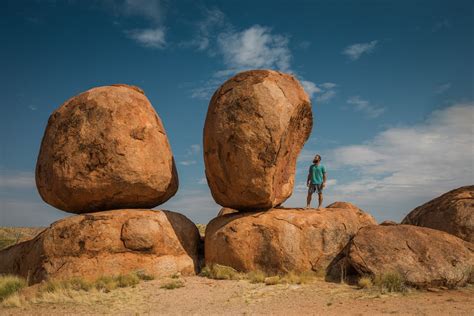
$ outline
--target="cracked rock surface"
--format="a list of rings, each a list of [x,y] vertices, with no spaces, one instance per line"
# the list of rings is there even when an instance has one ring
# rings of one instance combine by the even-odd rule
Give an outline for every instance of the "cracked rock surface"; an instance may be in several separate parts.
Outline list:
[[[215,263],[232,267],[239,271],[249,271],[260,270],[270,274],[310,271],[323,271],[340,252],[361,227],[377,224],[372,216],[358,209],[327,208],[318,210],[314,209],[290,209],[276,208],[262,212],[243,212],[224,215],[215,218],[207,225],[205,237],[205,260],[207,265]]]
[[[14,245],[0,252],[0,274],[14,274],[27,278],[31,284],[40,282],[47,279],[59,279],[77,277],[93,280],[102,276],[124,274],[139,270],[155,276],[168,276],[178,272],[184,275],[194,275],[198,268],[198,248],[200,241],[199,233],[195,225],[183,215],[169,211],[141,210],[114,210],[102,212],[85,214],[73,216],[57,221],[33,239]]]
[[[470,242],[474,242],[474,185],[457,188],[457,189],[448,192],[414,209],[403,219],[402,224],[408,224],[436,229],[447,232],[460,238]]]
[[[173,155],[162,122],[141,89],[137,87],[125,85],[114,85],[94,88],[69,99],[50,116],[41,145],[36,168],[36,182],[39,193],[45,202],[66,212],[79,213],[125,208],[152,208],[165,202],[175,194],[178,188],[178,178]]]
[[[297,157],[310,134],[313,124],[311,103],[301,84],[291,75],[269,70],[253,70],[240,73],[227,81],[215,92],[210,102],[204,128],[204,159],[207,179],[212,195],[217,203],[225,207],[241,210],[270,209],[281,204],[292,194]]]
[[[362,228],[350,242],[347,247],[341,254],[339,259],[334,261],[329,270],[331,277],[338,279],[342,270],[349,274],[366,275],[381,277],[387,273],[396,273],[410,285],[422,288],[434,286],[444,286],[453,287],[465,285],[473,277],[474,255],[474,244],[465,241],[457,237],[444,232],[428,228],[409,225],[376,225]]]

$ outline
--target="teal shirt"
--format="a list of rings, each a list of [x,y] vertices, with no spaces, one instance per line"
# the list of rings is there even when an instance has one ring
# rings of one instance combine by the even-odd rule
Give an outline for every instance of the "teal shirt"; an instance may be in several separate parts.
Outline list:
[[[326,170],[324,166],[320,164],[318,165],[313,164],[313,165],[310,166],[309,171],[311,182],[313,184],[322,184],[323,182],[323,174],[327,173],[326,172]]]

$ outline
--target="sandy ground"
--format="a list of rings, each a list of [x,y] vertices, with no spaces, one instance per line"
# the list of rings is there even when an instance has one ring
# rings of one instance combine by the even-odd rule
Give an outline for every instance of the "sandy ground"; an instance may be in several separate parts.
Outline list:
[[[474,315],[474,287],[435,292],[423,291],[412,291],[406,294],[382,294],[374,290],[360,290],[344,284],[327,283],[322,280],[317,280],[301,285],[292,285],[284,284],[267,286],[263,284],[252,284],[247,281],[233,281],[213,280],[201,277],[182,277],[185,287],[169,290],[159,288],[163,284],[173,280],[165,279],[142,282],[134,288],[127,288],[115,290],[109,293],[91,293],[85,292],[71,302],[30,304],[23,307],[9,308],[0,308],[0,315],[49,315],[82,314],[146,315],[162,314],[185,315],[245,315],[260,314],[283,315],[379,315],[388,314],[411,315]]]

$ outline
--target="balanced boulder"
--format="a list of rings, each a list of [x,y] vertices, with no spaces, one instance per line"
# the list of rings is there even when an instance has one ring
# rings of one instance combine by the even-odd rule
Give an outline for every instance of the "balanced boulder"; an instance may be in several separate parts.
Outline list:
[[[318,271],[324,270],[362,226],[375,224],[374,219],[369,215],[358,210],[333,208],[320,210],[310,209],[272,209],[264,212],[234,213],[214,218],[207,226],[205,236],[205,259],[206,265],[218,264],[228,266],[243,272],[259,270],[272,274],[289,272]]]
[[[474,186],[466,186],[451,191],[440,196],[414,209],[403,219],[402,224],[406,224],[427,227],[447,232],[467,241],[474,242]]]
[[[471,279],[474,263],[474,244],[465,241],[447,233],[433,229],[408,225],[379,225],[364,227],[358,232],[338,258],[329,268],[328,279],[339,280],[343,275],[350,276],[357,276],[370,275],[374,277],[383,277],[386,273],[396,274],[409,285],[422,288],[436,286],[445,286],[452,287],[465,285]]]
[[[217,203],[223,206],[239,210],[251,210],[268,209],[281,204],[292,194],[296,164],[296,160],[312,129],[312,110],[310,100],[300,83],[291,75],[269,70],[253,70],[240,73],[227,81],[215,92],[210,102],[204,128],[204,159],[207,179],[212,195]]]
[[[68,100],[51,115],[42,141],[36,168],[36,183],[39,192],[44,201],[59,209],[74,213],[126,208],[151,208],[165,202],[176,193],[178,186],[178,178],[172,152],[162,122],[141,89],[125,85],[113,85],[91,89]]]
[[[194,275],[198,268],[198,248],[200,240],[199,232],[194,224],[183,215],[168,211],[141,210],[136,212],[128,210],[115,210],[72,216],[56,222],[32,240],[14,245],[0,252],[0,274],[14,274],[27,278],[31,284],[48,279],[63,279],[77,277],[93,280],[102,276],[125,274],[135,271],[141,271],[156,276],[164,276],[179,273],[186,275]]]

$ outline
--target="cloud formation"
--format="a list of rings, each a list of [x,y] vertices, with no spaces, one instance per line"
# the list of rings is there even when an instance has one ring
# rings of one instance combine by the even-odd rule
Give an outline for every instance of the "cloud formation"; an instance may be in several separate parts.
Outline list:
[[[127,36],[142,45],[146,47],[162,49],[166,46],[165,33],[164,29],[160,27],[153,29],[138,29],[126,31]]]
[[[372,105],[371,105],[369,101],[361,99],[359,96],[351,96],[347,101],[347,103],[354,106],[354,110],[360,112],[362,112],[366,114],[368,118],[372,118],[370,119],[376,118],[382,114],[385,110],[385,108],[380,107]]]
[[[364,54],[368,54],[372,53],[376,46],[378,42],[377,40],[373,40],[373,41],[366,43],[358,43],[348,46],[344,49],[342,53],[347,56],[350,60],[354,61],[358,59]]]
[[[225,61],[227,65],[234,68],[241,69],[272,68],[276,68],[283,71],[289,71],[291,55],[288,45],[288,37],[277,34],[273,34],[270,28],[257,25],[255,25],[241,32],[228,32],[220,34],[218,38],[218,44]]]

